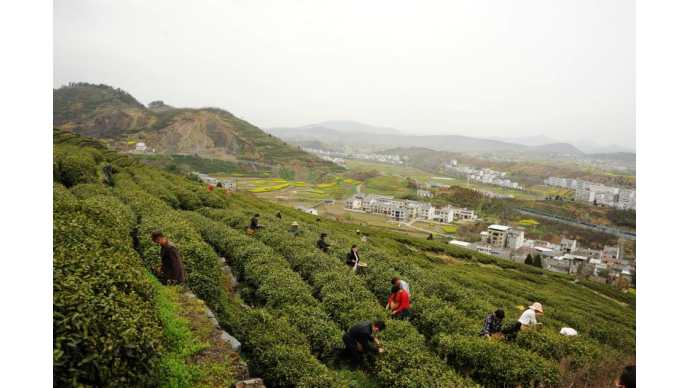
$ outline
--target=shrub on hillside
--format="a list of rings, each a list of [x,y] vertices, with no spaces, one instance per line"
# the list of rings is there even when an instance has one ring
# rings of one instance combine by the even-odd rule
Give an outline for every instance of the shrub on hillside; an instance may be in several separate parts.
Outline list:
[[[53,178],[68,187],[74,186],[79,183],[92,183],[97,181],[96,162],[92,153],[85,151],[82,148],[63,146],[54,148],[53,171]]]
[[[340,260],[316,251],[311,242],[304,239],[294,239],[280,226],[270,224],[254,236],[284,256],[291,266],[311,284],[324,309],[343,328],[348,328],[359,321],[381,319],[387,315],[360,278],[354,275]],[[386,323],[391,327],[382,333],[385,347],[390,350],[375,358],[372,370],[381,384],[405,387],[436,386],[441,387],[461,387],[474,385],[456,374],[438,358],[428,350],[423,337],[408,322],[390,321]],[[233,211],[205,209],[201,211],[215,219],[233,219],[244,214]]]
[[[533,353],[505,343],[488,340],[484,338],[442,334],[436,340],[440,351],[450,364],[461,370],[466,370],[476,379],[489,386],[517,386],[536,387],[542,384],[546,386],[557,386],[559,381],[559,368],[554,362],[546,360]]]
[[[57,188],[54,202],[53,325],[53,358],[55,383],[60,386],[156,386],[162,341],[161,329],[153,304],[153,291],[145,276],[145,272],[135,252],[130,249],[127,211],[111,197],[95,197],[80,204],[67,190]]]
[[[143,259],[149,269],[154,270],[160,266],[160,247],[151,241],[150,234],[157,229],[161,231],[179,248],[188,277],[188,285],[197,296],[205,301],[214,310],[222,308],[221,300],[227,297],[221,281],[221,273],[217,255],[210,246],[206,244],[195,229],[179,212],[172,209],[159,199],[144,191],[127,175],[115,174],[115,193],[129,206],[140,219],[137,234],[138,248]]]
[[[284,318],[280,318],[263,309],[244,309],[233,302],[227,305],[226,313],[218,317],[223,325],[227,325],[239,338],[243,343],[243,348],[249,355],[249,365],[252,371],[262,376],[265,381],[276,387],[342,387],[348,385],[337,378],[333,372],[328,369],[311,355],[304,335],[298,331]]]
[[[319,356],[330,356],[342,347],[341,332],[320,307],[318,301],[311,295],[311,290],[296,273],[291,270],[288,263],[269,248],[238,231],[230,230],[221,223],[215,222],[195,213],[186,213],[187,217],[200,231],[206,240],[214,246],[216,250],[226,257],[227,262],[233,266],[237,274],[254,289],[245,293],[253,302],[262,304],[272,309],[278,315],[284,316],[308,338],[311,344],[312,352]]]
[[[93,196],[100,195],[110,195],[111,193],[108,187],[98,183],[81,183],[83,184],[78,184],[70,188],[70,190],[77,198],[81,199],[85,199]]]

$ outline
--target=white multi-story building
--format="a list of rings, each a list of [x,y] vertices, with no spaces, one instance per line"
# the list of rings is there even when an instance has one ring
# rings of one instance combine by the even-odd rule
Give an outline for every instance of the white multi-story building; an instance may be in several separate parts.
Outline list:
[[[446,223],[452,223],[454,219],[454,211],[455,209],[449,206],[444,206],[446,207],[435,209],[433,220],[434,218],[434,220]]]
[[[524,244],[524,231],[516,229],[511,228],[508,232],[508,236],[506,244],[506,248],[513,250],[520,249]]]
[[[454,213],[454,219],[457,220],[476,220],[478,217],[473,210],[465,208],[455,208]]]
[[[575,240],[565,239],[565,238],[561,240],[560,244],[560,248],[561,252],[567,253],[571,253],[575,251],[577,245],[577,241]]]
[[[409,200],[402,200],[396,199],[391,196],[359,194],[357,194],[345,200],[345,208],[349,210],[360,211],[388,216],[397,220],[421,219],[422,220],[434,220],[445,223],[451,223],[456,220],[473,220],[478,218],[473,210],[448,206],[437,208],[429,203]]]
[[[508,231],[513,229],[509,226],[495,224],[491,224],[488,228],[485,234],[481,234],[483,239],[481,241],[493,246],[502,248],[506,246],[506,244],[508,237]]]
[[[636,209],[636,194],[635,190],[629,189],[621,189],[618,195],[616,206],[621,209]]]
[[[510,250],[517,250],[525,245],[524,230],[515,229],[509,226],[494,224],[488,227],[487,230],[480,233],[480,237],[482,242],[498,248],[506,248]]]
[[[575,190],[575,201],[594,203],[601,205],[623,209],[635,209],[635,190],[623,188],[607,186],[586,181],[555,177],[550,177],[544,181],[546,185],[551,186],[568,188]]]
[[[147,149],[147,147],[145,143],[143,142],[137,142],[135,146],[135,151],[140,152],[145,152]]]

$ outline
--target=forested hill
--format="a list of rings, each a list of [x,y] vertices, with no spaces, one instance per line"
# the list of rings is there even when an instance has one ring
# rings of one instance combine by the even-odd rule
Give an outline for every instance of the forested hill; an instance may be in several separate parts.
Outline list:
[[[160,101],[152,102],[147,108],[127,92],[109,86],[84,83],[74,83],[54,90],[53,95],[53,127],[84,135],[104,139],[117,150],[132,150],[135,142],[145,142],[149,148],[155,149],[157,153],[191,155],[230,161],[250,161],[292,169],[298,174],[307,170],[332,171],[340,169],[336,165],[320,159],[284,142],[226,111],[215,108],[192,109],[171,107]]]
[[[161,229],[180,250],[188,275],[188,288],[208,306],[222,329],[239,339],[252,376],[261,376],[269,387],[535,387],[608,386],[621,367],[635,358],[635,297],[612,288],[469,251],[437,241],[428,241],[373,228],[358,227],[370,237],[362,243],[353,226],[317,217],[244,194],[217,189],[210,192],[200,182],[153,168],[78,135],[58,131],[54,132],[54,287],[54,377],[59,386],[230,386],[236,377],[220,372],[234,369],[232,353],[206,360],[202,336],[184,315],[182,302],[150,274],[160,265],[159,250],[149,239],[151,231]],[[351,370],[342,358],[342,334],[352,325],[364,319],[386,319],[386,328],[380,336],[385,352],[371,358],[362,369]],[[512,342],[488,339],[477,336],[487,313],[503,307],[508,324],[514,322],[525,307],[537,300],[544,305],[543,329],[523,332]],[[409,321],[392,320],[384,308],[391,278],[397,274],[410,283],[414,313]],[[369,265],[364,275],[354,275],[344,258],[353,242],[360,245],[360,258]],[[264,228],[249,237],[244,230],[252,214],[260,212]],[[314,244],[321,232],[326,232],[332,249],[327,253],[317,250]],[[295,238],[286,231],[291,223],[298,220],[302,233]],[[580,335],[568,338],[559,334],[561,327],[574,327]],[[238,285],[223,274],[231,271]],[[280,210],[282,218],[273,217]]]

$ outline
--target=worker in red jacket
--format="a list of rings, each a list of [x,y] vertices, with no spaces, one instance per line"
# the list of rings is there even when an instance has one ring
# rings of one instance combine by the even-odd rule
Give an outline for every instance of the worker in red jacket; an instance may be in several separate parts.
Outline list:
[[[393,318],[403,319],[407,319],[411,316],[410,305],[410,300],[409,293],[405,290],[399,285],[395,285],[388,299],[387,307],[391,312]]]

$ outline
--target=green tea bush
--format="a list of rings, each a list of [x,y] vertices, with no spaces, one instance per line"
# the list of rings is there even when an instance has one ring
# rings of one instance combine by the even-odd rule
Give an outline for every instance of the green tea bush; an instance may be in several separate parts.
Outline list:
[[[353,274],[342,261],[317,251],[312,242],[294,238],[283,229],[273,225],[268,225],[254,236],[281,254],[300,275],[311,284],[325,311],[344,329],[362,320],[381,319],[387,315],[371,292],[367,290],[362,280]],[[452,387],[473,386],[472,382],[464,379],[456,374],[428,350],[423,337],[408,322],[388,321],[389,328],[382,333],[385,348],[390,350],[374,358],[374,363],[371,370],[382,384],[409,387]],[[217,220],[241,218],[249,213],[236,213],[230,210],[202,209],[201,213]]]
[[[54,179],[69,187],[73,186],[79,183],[92,183],[97,181],[96,161],[92,153],[78,147],[66,146],[59,146],[54,147],[53,174]]]
[[[525,306],[538,299],[548,307],[548,314],[541,319],[545,325],[543,343],[521,342],[511,345],[521,347],[538,357],[565,365],[563,376],[564,384],[575,376],[581,384],[597,384],[597,375],[606,370],[617,352],[606,345],[611,345],[624,352],[634,353],[634,330],[626,327],[631,321],[630,314],[620,310],[610,302],[569,283],[569,279],[511,263],[503,265],[504,260],[488,256],[470,259],[464,266],[448,266],[419,254],[419,250],[444,254],[443,245],[429,249],[420,249],[428,242],[405,237],[402,242],[390,237],[390,232],[371,232],[369,242],[361,244],[354,232],[345,225],[324,220],[319,224],[314,223],[313,217],[297,211],[269,204],[244,195],[237,195],[232,204],[240,209],[233,211],[235,217],[241,213],[245,216],[256,211],[269,214],[279,210],[283,213],[283,220],[271,220],[283,229],[294,219],[300,220],[305,241],[315,241],[319,232],[326,231],[332,244],[331,256],[341,262],[350,244],[358,242],[362,259],[369,264],[365,275],[366,285],[382,303],[389,286],[388,277],[393,273],[400,275],[411,283],[413,291],[412,305],[415,312],[411,322],[428,337],[438,334],[459,334],[476,337],[484,316],[498,307],[507,308],[506,324],[511,324]],[[582,355],[582,347],[562,345],[558,330],[564,326],[574,327],[582,334],[577,340],[585,340],[592,349],[587,357]],[[487,268],[474,265],[473,261],[486,259],[497,267]],[[451,256],[468,255],[463,251],[447,252]],[[224,211],[203,210],[218,215]],[[573,288],[577,288],[577,297],[572,297]],[[565,288],[569,296],[562,295]],[[545,351],[554,348],[559,351]]]
[[[221,223],[215,222],[195,213],[188,213],[187,217],[199,230],[204,237],[220,254],[224,255],[240,277],[255,289],[254,301],[264,305],[285,317],[309,339],[313,353],[322,357],[331,356],[342,348],[342,331],[332,322],[321,308],[318,301],[311,295],[311,288],[294,272],[290,268],[288,263],[271,249],[236,231],[229,229]]]
[[[486,385],[491,386],[516,386],[537,387],[542,385],[549,386],[557,386],[559,382],[559,371],[558,366],[555,362],[546,360],[531,352],[500,342],[493,342],[484,338],[441,334],[437,340],[439,350],[446,358],[448,362],[460,370],[470,370],[472,375]]]
[[[250,309],[241,307],[235,303],[229,303],[225,313],[219,316],[221,323],[227,326],[243,343],[243,349],[249,356],[249,365],[250,369],[260,374],[265,381],[276,387],[342,387],[347,385],[309,353],[308,343],[304,335],[289,323],[286,317],[279,317],[266,310],[254,308]]]
[[[97,183],[81,183],[83,184],[78,184],[70,188],[70,190],[76,197],[80,199],[85,199],[97,195],[110,195],[112,194],[111,190],[107,187],[101,184]]]
[[[59,215],[68,215],[70,212],[78,210],[80,206],[78,199],[74,196],[72,192],[60,183],[53,183],[53,208],[54,216]]]
[[[128,177],[117,173],[115,181],[115,192],[124,202],[128,204],[139,218],[139,224],[137,230],[138,249],[148,268],[152,270],[157,269],[160,264],[160,247],[151,241],[150,234],[157,229],[161,231],[179,248],[188,278],[188,284],[190,288],[197,296],[205,301],[212,309],[217,310],[222,308],[222,300],[227,297],[221,281],[221,273],[217,256],[211,247],[207,245],[195,229],[181,214],[167,206],[159,199],[143,191]]]
[[[94,197],[81,203],[65,189],[57,186],[54,192],[53,333],[53,365],[55,384],[62,386],[156,386],[158,378],[157,374],[162,345],[161,326],[157,318],[153,301],[153,291],[146,279],[145,271],[131,245],[128,227],[130,220],[126,207],[111,197]]]

